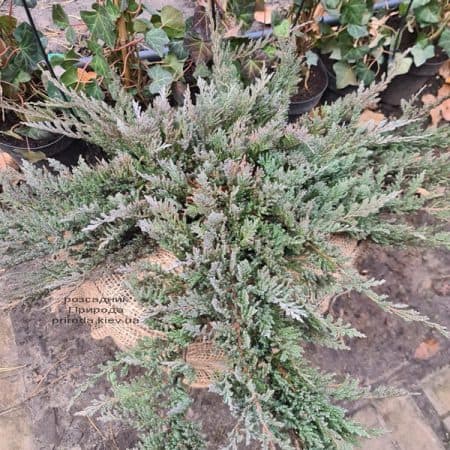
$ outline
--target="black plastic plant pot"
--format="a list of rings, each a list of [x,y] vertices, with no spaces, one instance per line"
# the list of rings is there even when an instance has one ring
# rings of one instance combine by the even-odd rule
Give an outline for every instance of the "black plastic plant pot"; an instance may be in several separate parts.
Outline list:
[[[314,83],[314,86],[308,92],[304,87],[299,89],[298,93],[293,96],[291,100],[288,113],[290,118],[294,118],[310,111],[319,103],[328,85],[328,77],[326,69],[320,59],[319,62],[316,66],[311,66],[310,82]]]
[[[329,58],[328,55],[321,55],[322,64],[326,71],[328,79],[327,94],[326,96],[330,98],[333,101],[348,94],[352,93],[356,91],[358,87],[356,86],[348,86],[341,89],[337,88],[337,81],[336,76],[333,69],[333,63],[334,61]]]
[[[27,138],[23,140],[16,139],[9,136],[3,135],[0,134],[0,149],[10,154],[16,159],[19,158],[26,158],[27,152],[42,152],[47,157],[51,157],[66,150],[73,141],[73,139],[63,135],[53,135],[47,139],[35,140],[36,139]]]
[[[441,56],[437,56],[439,57],[432,58],[419,67],[413,65],[409,72],[411,75],[429,77],[435,76],[438,72],[443,63],[445,62],[446,58]]]
[[[431,59],[419,67],[413,65],[408,73],[403,75],[398,76],[393,79],[385,90],[380,96],[382,102],[392,106],[399,106],[402,100],[408,100],[422,88],[426,84],[429,79],[437,74],[445,59],[441,57]]]

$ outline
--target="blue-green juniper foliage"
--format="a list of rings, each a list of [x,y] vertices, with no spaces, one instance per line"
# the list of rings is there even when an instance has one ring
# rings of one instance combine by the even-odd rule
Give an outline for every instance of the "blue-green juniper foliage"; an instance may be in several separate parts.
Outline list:
[[[306,342],[344,349],[348,338],[362,335],[348,324],[320,313],[319,303],[326,296],[354,289],[404,319],[422,321],[446,334],[446,330],[408,307],[391,302],[371,289],[380,282],[362,277],[331,242],[331,236],[344,235],[360,240],[369,239],[384,245],[448,245],[448,236],[436,229],[417,229],[408,222],[408,214],[423,208],[445,219],[447,205],[441,189],[449,175],[448,152],[449,128],[424,129],[426,114],[406,104],[404,116],[397,120],[365,125],[358,123],[361,111],[374,104],[382,85],[369,88],[325,106],[293,124],[287,124],[288,101],[297,83],[298,65],[290,46],[281,46],[277,71],[263,74],[250,85],[244,85],[234,63],[245,47],[233,51],[216,41],[211,79],[199,82],[194,105],[188,93],[183,107],[172,108],[164,91],[145,112],[125,92],[113,90],[114,107],[66,89],[71,101],[53,100],[26,108],[31,126],[87,140],[101,146],[109,158],[92,167],[81,161],[71,171],[53,160],[50,171],[25,164],[19,184],[16,175],[4,173],[0,230],[4,264],[9,266],[40,257],[43,269],[29,277],[34,293],[82,280],[83,274],[107,264],[119,267],[135,261],[161,247],[173,253],[181,261],[182,271],[168,273],[142,264],[143,277],[130,277],[129,286],[147,308],[149,327],[167,332],[167,342],[147,341],[107,365],[102,372],[111,381],[112,397],[96,402],[89,412],[100,410],[105,418],[121,417],[140,430],[140,449],[203,449],[200,429],[185,417],[191,401],[183,382],[193,374],[182,358],[183,351],[190,342],[207,338],[226,353],[229,370],[219,375],[212,389],[220,394],[237,419],[229,439],[230,450],[243,440],[266,449],[326,449],[349,448],[368,432],[345,416],[345,410],[335,403],[370,394],[351,380],[342,382],[311,367],[302,350]],[[126,377],[130,366],[142,368]]]

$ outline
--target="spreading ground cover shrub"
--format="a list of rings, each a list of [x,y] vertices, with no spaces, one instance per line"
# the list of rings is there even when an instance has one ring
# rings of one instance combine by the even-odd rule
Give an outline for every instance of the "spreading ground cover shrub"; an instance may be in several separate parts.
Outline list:
[[[425,207],[431,214],[444,214],[449,209],[441,190],[449,174],[448,154],[449,128],[423,129],[427,113],[406,105],[401,119],[363,125],[359,121],[360,112],[375,103],[382,85],[360,91],[321,108],[293,124],[286,123],[289,100],[299,79],[292,46],[281,46],[276,73],[265,73],[249,85],[244,84],[234,63],[247,48],[232,51],[216,38],[213,47],[214,64],[210,80],[199,80],[195,105],[188,94],[182,107],[171,108],[164,90],[145,111],[125,91],[110,92],[116,103],[112,106],[64,88],[69,101],[55,100],[27,106],[30,126],[90,141],[102,147],[109,158],[92,167],[81,161],[72,171],[52,160],[50,171],[25,164],[19,185],[16,174],[3,173],[0,218],[2,264],[12,266],[29,259],[42,258],[42,270],[29,275],[33,293],[80,281],[84,274],[107,263],[116,267],[135,261],[161,247],[177,256],[183,266],[181,271],[167,273],[155,266],[140,265],[138,278],[131,272],[129,286],[147,308],[149,327],[166,332],[167,341],[147,340],[101,370],[111,383],[111,397],[100,398],[86,413],[101,411],[104,419],[122,418],[140,430],[142,449],[202,449],[201,430],[185,416],[191,401],[184,383],[194,374],[183,358],[183,351],[191,341],[210,340],[226,354],[228,370],[218,375],[213,390],[220,394],[238,420],[230,435],[230,449],[242,440],[259,442],[264,449],[315,449],[347,448],[370,432],[346,417],[345,409],[336,403],[369,395],[385,395],[393,392],[383,388],[372,392],[350,379],[343,380],[312,368],[302,349],[309,342],[338,349],[347,348],[348,338],[363,336],[357,329],[320,312],[319,305],[324,296],[356,289],[384,309],[408,320],[422,321],[447,335],[447,330],[407,307],[374,292],[373,288],[381,283],[358,274],[332,242],[332,236],[343,235],[387,245],[448,245],[448,235],[435,228],[416,228],[408,222],[408,214]]]

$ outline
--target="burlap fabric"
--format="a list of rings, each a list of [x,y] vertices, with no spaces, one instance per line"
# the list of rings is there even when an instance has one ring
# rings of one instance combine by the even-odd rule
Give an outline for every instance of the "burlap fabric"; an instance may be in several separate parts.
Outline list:
[[[121,350],[129,349],[136,345],[139,340],[145,337],[165,339],[165,333],[151,329],[144,324],[145,309],[133,296],[125,284],[125,275],[111,271],[103,270],[101,275],[95,274],[70,293],[69,299],[82,299],[82,304],[74,311],[90,323],[92,336],[95,340],[110,337]],[[196,371],[196,378],[190,386],[198,388],[208,387],[213,381],[217,373],[227,369],[224,353],[215,348],[211,342],[196,342],[189,345],[184,355],[185,361]],[[166,271],[181,271],[180,263],[175,256],[163,250],[159,250],[144,260],[159,266]],[[358,255],[357,241],[346,237],[333,236],[331,243],[337,246],[348,259],[348,264],[352,265]],[[328,296],[320,301],[320,309],[324,310],[331,300],[332,296]],[[69,301],[66,305],[73,308],[75,303]],[[104,301],[99,303],[99,299]]]
[[[125,284],[126,275],[109,270],[103,270],[101,274],[96,274],[66,295],[65,305],[85,319],[91,328],[91,334],[94,339],[102,339],[110,336],[122,351],[133,347],[144,337],[165,339],[165,333],[151,329],[144,323],[145,309],[133,296]],[[190,365],[196,372],[196,378],[189,386],[197,388],[204,388],[210,385],[218,372],[226,370],[226,365],[223,352],[216,349],[211,342],[196,342],[189,345],[184,355],[186,363]],[[163,250],[159,250],[144,260],[159,266],[166,271],[174,271],[181,270],[179,262],[173,255]]]

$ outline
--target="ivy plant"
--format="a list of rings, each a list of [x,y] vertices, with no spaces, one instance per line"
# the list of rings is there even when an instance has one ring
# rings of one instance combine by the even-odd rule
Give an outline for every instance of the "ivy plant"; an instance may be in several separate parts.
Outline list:
[[[122,85],[139,100],[144,103],[148,103],[153,95],[182,79],[188,54],[183,45],[186,27],[182,12],[168,4],[158,11],[148,7],[135,0],[120,1],[116,0],[107,0],[101,3],[97,2],[93,4],[90,10],[80,11],[81,18],[87,28],[87,38],[78,35],[70,25],[68,17],[61,5],[53,5],[52,15],[54,24],[64,31],[70,47],[66,53],[52,56],[52,63],[64,70],[60,80],[68,87],[83,90],[96,99],[108,96],[108,87],[113,79],[120,79]],[[151,50],[155,52],[155,58],[148,60],[141,59],[138,52]],[[86,47],[92,58],[82,59],[78,48]]]
[[[440,56],[441,51],[448,56],[450,56],[450,6],[448,2],[436,0],[404,0],[401,4],[399,10],[400,15],[404,18],[405,26],[400,32],[408,32],[413,38],[413,44],[409,50],[415,66],[420,67],[428,60],[436,56]]]
[[[32,29],[28,23],[24,22],[18,23],[17,19],[11,15],[0,16],[0,83],[2,96],[13,99],[17,99],[22,102],[32,96],[38,90],[37,86],[40,81],[38,74],[40,70],[39,63],[42,59],[42,55],[39,46]],[[45,39],[41,34],[41,39],[45,46]]]

